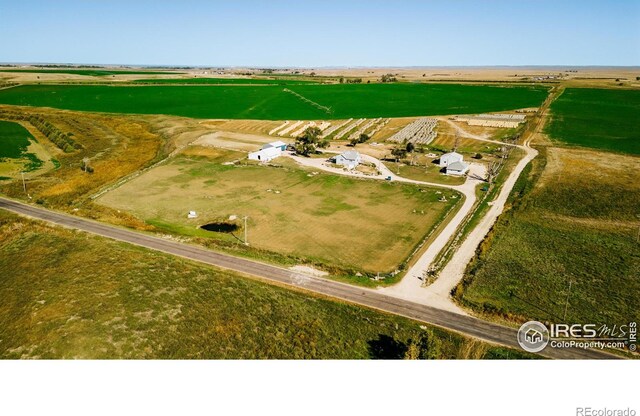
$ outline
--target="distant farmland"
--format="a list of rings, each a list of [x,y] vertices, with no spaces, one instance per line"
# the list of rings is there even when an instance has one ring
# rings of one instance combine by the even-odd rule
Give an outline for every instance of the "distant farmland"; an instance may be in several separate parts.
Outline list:
[[[124,75],[163,75],[182,74],[182,72],[139,71],[119,70],[88,69],[0,69],[0,72],[19,73],[40,73],[44,74],[48,73],[59,74],[79,75],[92,76]]]
[[[149,114],[161,114],[201,118],[255,119],[272,120],[295,119],[303,120],[386,117],[396,117],[491,112],[539,106],[548,93],[545,87],[457,85],[453,84],[397,84],[328,85],[293,85],[290,90],[277,86],[103,86],[30,85],[0,90],[0,103],[5,104],[55,108],[84,111]],[[329,113],[323,108],[330,108]]]
[[[235,84],[276,85],[290,85],[313,84],[319,83],[316,81],[311,81],[295,79],[272,79],[250,78],[206,78],[173,78],[151,79],[146,79],[134,80],[133,83],[144,84],[192,84],[196,85],[207,84]]]
[[[634,90],[592,89],[572,88],[567,90],[551,105],[552,115],[552,121],[547,130],[553,138],[569,144],[632,154],[640,155],[640,91]]]

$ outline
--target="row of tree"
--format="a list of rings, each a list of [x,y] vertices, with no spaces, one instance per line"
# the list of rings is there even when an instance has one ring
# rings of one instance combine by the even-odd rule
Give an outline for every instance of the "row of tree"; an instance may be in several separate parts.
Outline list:
[[[28,121],[35,127],[59,148],[65,152],[70,153],[83,147],[73,139],[73,134],[69,132],[64,132],[59,129],[58,128],[41,117],[37,116],[29,116]]]
[[[339,83],[341,84],[345,83],[350,84],[359,84],[363,82],[363,79],[361,78],[350,78],[340,77],[339,79]]]

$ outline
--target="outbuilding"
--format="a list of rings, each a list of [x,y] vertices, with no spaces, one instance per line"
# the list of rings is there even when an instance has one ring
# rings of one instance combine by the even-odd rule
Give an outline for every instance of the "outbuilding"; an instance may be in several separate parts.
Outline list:
[[[459,161],[451,163],[446,167],[446,174],[451,175],[461,176],[466,174],[467,173],[469,169],[469,165],[466,163],[462,161]]]
[[[344,167],[350,170],[358,166],[361,161],[360,154],[356,151],[351,150],[343,152],[343,153],[332,158],[332,161],[336,164]]]
[[[281,141],[276,141],[264,145],[259,151],[249,153],[248,158],[251,160],[256,160],[262,162],[268,162],[280,156],[281,156],[282,152],[286,150],[287,144]]]
[[[439,166],[442,167],[446,167],[452,163],[458,162],[462,162],[464,157],[460,154],[456,152],[449,152],[451,153],[446,153],[441,156],[439,160]]]
[[[262,148],[263,149],[269,148],[273,147],[278,148],[282,151],[286,151],[287,147],[287,145],[285,142],[281,141],[275,141],[264,145]]]

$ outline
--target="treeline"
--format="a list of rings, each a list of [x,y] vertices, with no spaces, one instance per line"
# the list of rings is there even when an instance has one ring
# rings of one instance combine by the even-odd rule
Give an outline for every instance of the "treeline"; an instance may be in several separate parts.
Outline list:
[[[66,153],[71,153],[78,149],[82,149],[82,146],[73,139],[73,134],[69,132],[63,132],[55,126],[39,116],[29,116],[28,121],[58,147]]]
[[[339,83],[344,84],[342,83],[353,84],[358,84],[363,82],[363,79],[361,78],[348,78],[340,77],[339,79]]]
[[[75,141],[71,132],[64,132],[52,124],[45,120],[42,116],[36,115],[28,115],[16,112],[4,110],[0,110],[0,119],[13,120],[18,120],[27,121],[37,129],[59,148],[66,153],[71,153],[84,147]]]

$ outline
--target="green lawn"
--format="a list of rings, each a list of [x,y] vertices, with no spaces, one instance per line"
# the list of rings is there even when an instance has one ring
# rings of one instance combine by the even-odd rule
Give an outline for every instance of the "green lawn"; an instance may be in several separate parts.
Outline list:
[[[32,85],[0,90],[0,103],[88,111],[124,113],[162,114],[201,118],[260,119],[271,120],[296,119],[341,119],[361,117],[394,117],[489,112],[539,106],[547,94],[547,89],[542,87],[457,85],[453,84],[399,84],[337,85],[302,85],[290,86],[296,95],[279,86],[245,86],[241,88],[234,86],[131,86]],[[329,113],[311,103],[330,108]]]
[[[179,72],[158,71],[122,70],[80,69],[0,69],[0,73],[4,72],[13,73],[39,73],[44,74],[48,73],[77,75],[96,76],[123,75],[129,74],[132,75],[158,75],[179,74],[183,74]]]
[[[640,155],[640,90],[589,89],[577,88],[568,88],[551,106],[552,118],[547,130],[551,137],[563,143],[612,151]]]
[[[0,120],[0,159],[5,158],[21,158],[29,145],[29,140],[33,138],[31,134],[21,125],[17,123]]]
[[[403,318],[274,286],[168,255],[62,228],[50,227],[0,210],[0,354],[0,358],[169,359],[321,359],[404,358],[410,344],[417,347],[422,358],[527,358],[526,354],[468,339],[460,335]]]

